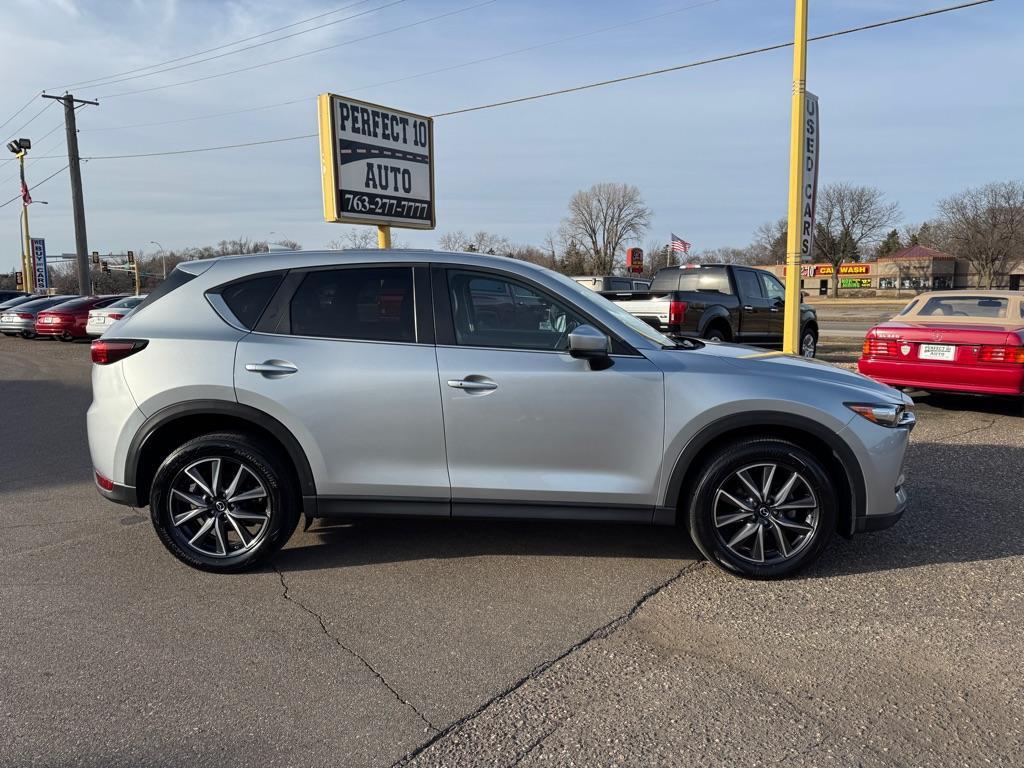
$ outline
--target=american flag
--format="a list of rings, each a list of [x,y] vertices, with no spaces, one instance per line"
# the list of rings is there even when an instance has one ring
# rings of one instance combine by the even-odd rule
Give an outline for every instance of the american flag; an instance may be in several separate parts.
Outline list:
[[[671,235],[671,250],[674,252],[681,252],[685,254],[688,254],[691,244],[673,233]]]
[[[25,181],[24,176],[21,179],[21,193],[23,204],[27,206],[32,203],[32,199],[30,195],[29,189]]]

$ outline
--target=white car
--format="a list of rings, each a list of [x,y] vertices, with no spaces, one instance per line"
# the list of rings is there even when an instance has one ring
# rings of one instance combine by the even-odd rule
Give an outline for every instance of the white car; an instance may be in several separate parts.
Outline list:
[[[90,310],[86,327],[87,334],[91,336],[101,336],[108,327],[128,314],[145,299],[147,295],[139,295],[126,297],[104,307]]]

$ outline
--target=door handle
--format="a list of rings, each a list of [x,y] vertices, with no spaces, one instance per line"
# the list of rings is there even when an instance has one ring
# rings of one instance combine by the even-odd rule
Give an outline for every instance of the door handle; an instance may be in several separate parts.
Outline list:
[[[755,308],[751,305],[745,305],[741,308],[745,311],[750,312],[756,312]]]
[[[775,306],[774,306],[770,308],[770,311],[774,313],[778,313],[780,311],[779,307]]]
[[[285,361],[275,360],[268,360],[261,363],[249,363],[245,365],[245,370],[250,372],[259,373],[267,377],[279,377],[295,373],[299,369],[295,365]]]
[[[498,385],[490,381],[484,381],[469,379],[453,380],[447,380],[447,385],[450,387],[467,391],[489,391],[497,389]]]

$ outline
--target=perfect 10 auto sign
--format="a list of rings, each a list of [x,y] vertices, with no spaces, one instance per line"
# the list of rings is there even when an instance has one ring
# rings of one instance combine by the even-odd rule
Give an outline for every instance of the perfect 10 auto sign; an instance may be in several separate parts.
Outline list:
[[[324,213],[326,221],[334,222],[431,229],[435,226],[433,157],[433,122],[431,118],[400,111],[332,94],[322,94],[318,98]]]

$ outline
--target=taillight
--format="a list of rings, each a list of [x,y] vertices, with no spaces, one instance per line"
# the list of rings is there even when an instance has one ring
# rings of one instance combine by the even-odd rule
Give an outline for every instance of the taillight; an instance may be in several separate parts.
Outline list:
[[[668,322],[671,324],[682,324],[687,310],[688,303],[683,301],[673,301],[675,300],[669,302],[669,317]]]
[[[96,482],[99,487],[107,491],[112,491],[114,487],[113,481],[103,476],[97,471],[94,472]]]
[[[30,313],[24,312],[18,312],[17,315],[20,319],[32,319],[33,317],[34,316]]]
[[[91,353],[93,364],[104,365],[119,361],[145,348],[148,342],[144,340],[116,339],[97,339],[91,343]]]
[[[998,363],[1019,363],[1024,364],[1024,347],[1010,346],[990,346],[986,345],[981,347],[979,351],[978,358],[979,362]]]
[[[106,317],[113,320],[117,320],[121,319],[125,316],[124,314],[116,313],[111,313]]]
[[[865,356],[888,356],[894,354],[893,347],[896,342],[890,342],[886,340],[868,338],[863,342],[862,353]]]

